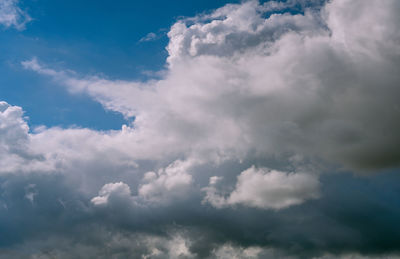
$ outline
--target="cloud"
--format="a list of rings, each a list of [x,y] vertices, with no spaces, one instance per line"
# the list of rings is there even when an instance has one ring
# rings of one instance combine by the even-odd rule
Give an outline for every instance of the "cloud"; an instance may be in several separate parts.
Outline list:
[[[303,14],[276,13],[264,18],[265,8],[256,1],[248,1],[241,4],[227,6],[217,10],[206,19],[200,18],[191,22],[179,21],[170,28],[168,48],[168,71],[162,79],[145,82],[113,81],[95,76],[83,77],[67,71],[56,71],[39,64],[36,60],[23,62],[24,66],[44,75],[48,75],[74,93],[85,93],[102,104],[105,108],[122,113],[125,117],[135,117],[136,136],[141,133],[147,146],[156,138],[159,148],[172,147],[177,153],[207,155],[211,159],[244,159],[252,151],[260,157],[273,157],[285,154],[298,155],[315,161],[320,158],[329,164],[353,170],[373,170],[399,166],[399,128],[397,99],[399,76],[394,71],[398,65],[398,37],[396,33],[398,4],[394,1],[388,1],[375,7],[379,12],[371,13],[368,2],[356,1],[350,5],[346,0],[337,0],[315,9],[306,8]],[[359,15],[350,19],[343,13],[355,13]],[[364,23],[365,19],[369,21],[368,30]],[[345,5],[347,12],[341,12]]]
[[[186,172],[194,165],[194,161],[181,161],[177,160],[164,169],[160,169],[157,173],[153,172],[146,172],[143,178],[144,183],[140,186],[138,190],[138,194],[146,200],[165,203],[172,199],[172,200],[181,199],[187,196],[188,193],[193,182],[193,179],[191,175]]]
[[[90,234],[92,243],[72,243],[71,240],[62,238],[55,236],[47,237],[40,242],[33,240],[25,246],[19,246],[16,251],[10,250],[1,250],[0,258],[54,258],[67,259],[73,257],[85,257],[105,259],[110,257],[137,258],[153,258],[157,259],[172,258],[195,258],[195,255],[191,254],[188,248],[188,240],[180,232],[172,232],[166,237],[148,234],[132,234],[120,232],[107,233],[107,229],[95,229],[97,237]],[[107,244],[107,247],[99,247],[97,242]]]
[[[140,42],[144,42],[153,41],[157,39],[158,37],[156,33],[151,32],[149,33],[145,36],[138,41]]]
[[[130,188],[128,185],[122,182],[105,184],[99,192],[99,195],[91,199],[91,201],[94,205],[99,206],[110,204],[110,199],[116,200],[116,202],[124,201],[129,206],[134,206],[140,203],[144,205],[148,204],[167,205],[172,202],[176,202],[179,200],[184,200],[190,193],[190,188],[193,183],[193,177],[186,172],[196,163],[193,161],[184,161],[178,160],[164,168],[160,168],[157,173],[152,171],[145,173],[138,188],[138,196],[132,196]]]
[[[127,184],[120,182],[116,183],[109,183],[103,186],[99,192],[99,196],[97,196],[91,199],[91,202],[95,205],[106,205],[108,204],[110,199],[114,198],[115,199],[129,199],[131,195],[131,191],[129,186]]]
[[[242,259],[259,258],[263,258],[270,259],[277,258],[290,259],[295,257],[288,255],[286,255],[280,251],[276,249],[270,248],[264,248],[255,246],[251,247],[244,248],[239,246],[237,246],[230,244],[225,244],[215,249],[213,256],[214,258],[229,259]]]
[[[326,255],[349,255],[369,256],[389,254],[395,256],[399,242],[399,229],[396,224],[400,215],[396,205],[399,201],[396,195],[399,176],[398,171],[391,175],[377,175],[367,178],[352,177],[348,174],[332,174],[322,175],[321,194],[320,199],[308,201],[300,205],[274,211],[242,206],[238,210],[227,207],[223,209],[215,209],[209,206],[201,206],[202,195],[186,194],[185,201],[149,204],[139,200],[136,183],[140,183],[145,167],[140,171],[114,172],[107,168],[91,172],[77,164],[76,171],[81,170],[80,175],[73,171],[63,174],[55,172],[51,174],[24,174],[0,175],[0,228],[5,231],[0,240],[3,249],[0,257],[13,258],[6,253],[16,254],[14,258],[23,258],[35,255],[64,258],[94,255],[95,258],[118,256],[126,258],[137,258],[154,253],[153,257],[169,258],[174,252],[180,250],[168,242],[178,236],[177,245],[186,247],[188,254],[194,258],[215,258],[224,255],[236,255],[240,258],[256,252],[255,258],[311,258]],[[104,171],[113,181],[103,196],[109,195],[107,204],[96,206],[91,202],[103,185],[97,186],[101,182],[107,182]],[[191,169],[194,183],[191,188],[198,189],[202,178],[209,168]],[[224,175],[222,187],[231,187],[227,172],[237,175],[227,168],[223,170],[219,166],[212,169]],[[35,184],[35,195],[33,204],[26,198],[27,186]],[[85,177],[90,184],[88,189]],[[137,174],[139,179],[131,178]],[[231,167],[238,168],[239,164]]]
[[[17,106],[12,106],[1,100],[0,105],[0,173],[10,173],[18,171],[25,171],[46,170],[46,167],[43,162],[44,158],[41,154],[37,152],[31,147],[30,142],[29,128],[25,120],[22,108]]]
[[[226,199],[217,194],[217,190],[215,187],[219,180],[216,176],[210,178],[210,186],[203,189],[206,193],[204,201],[209,203],[218,208],[240,204],[246,206],[267,209],[272,209],[277,210],[300,204],[309,199],[314,199],[319,198],[319,182],[316,177],[308,174],[300,173],[288,173],[262,168],[258,169],[253,166],[240,174],[235,188]]]
[[[0,24],[7,28],[12,27],[13,27],[19,30],[23,30],[25,27],[26,23],[30,22],[32,20],[30,16],[25,12],[18,7],[19,1],[20,0],[1,0],[0,3]]]
[[[23,112],[22,107],[12,106],[7,103],[3,101],[0,104],[0,122],[1,136],[2,136],[1,140],[2,148],[3,152],[12,153],[16,153],[18,149],[23,149],[25,146],[28,139],[28,132],[29,128],[27,124],[23,118]]]
[[[96,75],[82,75],[74,71],[53,69],[50,65],[42,64],[35,58],[21,63],[25,68],[47,76],[73,94],[85,94],[102,104],[105,109],[117,111],[134,122],[122,126],[120,130],[98,131],[81,128],[41,128],[30,131],[21,107],[0,103],[0,228],[6,230],[7,236],[0,237],[0,245],[15,247],[33,256],[47,249],[56,256],[72,257],[105,254],[109,257],[184,257],[211,258],[215,257],[306,258],[335,255],[352,255],[397,254],[399,245],[397,175],[373,175],[366,179],[337,173],[343,169],[355,172],[395,169],[400,165],[399,74],[399,19],[400,1],[334,0],[330,1],[246,2],[227,5],[208,14],[177,21],[169,31],[168,57],[165,70],[160,78],[147,81],[112,80]],[[286,8],[298,8],[295,13],[285,12]],[[179,229],[171,235],[171,228]]]
[[[194,24],[187,26],[184,21],[178,22],[172,26],[168,34],[170,41],[167,48],[169,52],[168,62],[172,65],[184,59],[191,58],[198,56],[207,56],[230,57],[235,54],[240,53],[247,56],[244,52],[251,49],[260,52],[256,54],[265,54],[274,42],[289,32],[295,31],[308,36],[323,34],[324,33],[318,22],[317,16],[308,11],[304,14],[292,15],[286,13],[282,14],[273,14],[267,19],[263,18],[263,14],[269,11],[268,4],[261,5],[256,1],[247,1],[240,5],[228,5],[215,11],[214,13],[208,16],[196,18]],[[269,5],[285,5],[281,3],[270,2]]]
[[[39,195],[35,189],[36,185],[34,184],[29,184],[29,185],[25,187],[25,193],[26,191],[25,198],[28,199],[33,205],[35,198],[35,196]]]

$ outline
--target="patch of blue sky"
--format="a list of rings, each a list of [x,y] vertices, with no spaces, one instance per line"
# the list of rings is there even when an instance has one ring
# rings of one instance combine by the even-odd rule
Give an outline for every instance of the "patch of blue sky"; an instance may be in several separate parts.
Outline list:
[[[217,8],[229,2],[240,2],[223,0],[167,1],[84,1],[72,0],[68,1],[39,0],[20,2],[20,7],[34,19],[21,31],[11,28],[3,28],[0,32],[0,90],[0,99],[22,107],[29,118],[29,124],[33,127],[40,125],[68,127],[73,126],[90,128],[99,130],[118,129],[126,122],[121,114],[103,110],[102,106],[84,95],[71,95],[64,87],[49,79],[23,69],[20,62],[37,57],[39,61],[56,69],[71,69],[82,75],[99,75],[109,79],[132,80],[147,80],[152,74],[147,71],[160,71],[165,65],[165,60],[168,54],[165,48],[168,43],[167,32],[169,28],[180,16],[193,16],[199,13]],[[149,33],[156,33],[156,40],[139,41]]]

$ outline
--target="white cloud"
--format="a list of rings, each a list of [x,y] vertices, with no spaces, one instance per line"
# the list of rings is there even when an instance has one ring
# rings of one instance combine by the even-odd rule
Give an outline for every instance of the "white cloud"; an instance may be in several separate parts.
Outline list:
[[[167,205],[178,200],[182,200],[187,199],[190,193],[193,182],[192,176],[187,171],[196,164],[196,161],[190,160],[185,161],[177,160],[166,167],[159,169],[157,173],[152,171],[145,173],[138,188],[138,195],[136,196],[131,195],[131,191],[129,186],[122,182],[105,184],[99,192],[99,195],[91,199],[91,202],[95,205],[107,205],[109,202],[110,196],[118,197],[119,201],[124,200],[132,206],[140,203],[149,204]]]
[[[194,24],[187,26],[184,21],[178,22],[172,26],[168,34],[170,41],[167,48],[169,52],[168,62],[172,66],[177,62],[199,56],[206,56],[230,57],[235,54],[241,54],[245,56],[244,52],[250,50],[256,51],[259,54],[265,54],[272,43],[288,32],[294,31],[310,36],[320,34],[324,32],[318,23],[317,17],[307,11],[305,15],[274,14],[268,19],[263,18],[263,14],[271,9],[267,5],[261,5],[256,1],[246,1],[239,5],[228,5],[217,10],[210,15],[197,17]]]
[[[126,184],[122,182],[118,182],[116,183],[109,183],[103,186],[99,192],[99,196],[97,196],[91,199],[91,202],[95,205],[99,206],[100,205],[106,205],[109,203],[110,197],[116,199],[130,199],[131,197],[131,192],[130,187]]]
[[[235,189],[230,195],[228,199],[228,204],[242,204],[253,207],[279,209],[285,208],[294,205],[300,204],[309,199],[315,199],[319,197],[319,180],[314,176],[303,173],[288,173],[276,171],[274,170],[270,171],[264,168],[258,169],[253,167],[239,174],[237,184]]]
[[[25,24],[32,20],[31,19],[29,15],[18,7],[19,1],[20,0],[1,0],[0,3],[0,24],[6,27],[6,28],[10,27],[14,27],[19,30],[21,30],[25,28]]]
[[[143,42],[152,41],[156,40],[158,36],[157,35],[156,33],[152,32],[149,33],[145,36],[139,40],[139,42]]]
[[[22,108],[17,106],[12,106],[5,102],[1,101],[0,106],[0,173],[10,173],[22,171],[23,172],[41,170],[45,171],[49,168],[43,163],[44,157],[31,146],[31,139],[28,132],[29,128],[25,120]]]
[[[23,118],[23,111],[21,107],[13,106],[10,105],[5,102],[0,102],[0,124],[1,136],[2,136],[0,140],[2,145],[2,151],[13,153],[13,149],[20,149],[20,147],[26,145],[28,138],[28,132],[29,128],[27,124]]]
[[[243,159],[251,152],[260,157],[274,157],[286,154],[297,154],[303,157],[317,157],[334,164],[356,170],[383,168],[397,165],[400,157],[398,130],[400,126],[397,116],[399,108],[397,103],[399,75],[395,71],[398,65],[399,48],[397,43],[400,36],[397,32],[399,5],[397,1],[377,2],[373,0],[361,1],[334,0],[321,9],[306,9],[305,14],[274,14],[265,19],[263,15],[269,8],[254,1],[228,5],[205,17],[200,16],[190,21],[179,21],[171,27],[167,71],[162,79],[146,82],[112,81],[95,76],[81,77],[68,71],[57,71],[44,67],[35,60],[23,62],[24,66],[51,77],[74,93],[86,93],[109,109],[119,112],[128,117],[135,117],[135,130],[131,137],[142,143],[141,148],[153,150],[154,154],[170,153],[201,156],[210,160]],[[356,17],[349,18],[347,14],[357,13]],[[371,5],[380,12],[372,12]],[[363,24],[368,20],[368,26]]]
[[[196,163],[192,160],[184,161],[177,160],[165,168],[160,169],[157,173],[153,172],[148,172],[144,175],[143,179],[144,183],[139,187],[138,192],[141,197],[147,200],[155,202],[162,202],[164,203],[172,200],[181,199],[187,196],[190,190],[193,180],[192,176],[188,174],[188,170]]]
[[[210,186],[203,189],[207,194],[202,202],[208,202],[216,208],[231,206],[239,204],[250,207],[265,209],[272,209],[277,210],[304,203],[307,200],[319,198],[320,194],[320,184],[317,177],[310,174],[302,173],[289,173],[263,168],[259,168],[251,167],[241,173],[238,177],[235,189],[225,198],[219,194],[216,186],[217,182],[215,177],[210,178]]]
[[[240,248],[230,245],[224,245],[220,247],[214,253],[214,254],[216,258],[225,259],[230,259],[249,258],[259,258],[258,254],[259,255],[263,249],[258,247]]]
[[[221,259],[253,259],[257,258],[272,259],[276,258],[289,259],[294,259],[295,257],[288,255],[286,255],[277,249],[271,248],[260,247],[256,246],[244,247],[237,246],[230,244],[224,244],[213,251],[213,257]]]
[[[221,208],[229,206],[229,205],[226,199],[218,190],[217,185],[223,178],[224,177],[212,176],[209,180],[209,186],[202,188],[204,189],[201,190],[205,192],[205,196],[202,202],[203,204],[208,203],[217,208]]]

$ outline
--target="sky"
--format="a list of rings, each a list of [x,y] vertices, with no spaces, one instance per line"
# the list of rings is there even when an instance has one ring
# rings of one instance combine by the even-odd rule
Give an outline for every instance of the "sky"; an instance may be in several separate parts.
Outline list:
[[[54,66],[71,69],[86,74],[100,74],[108,78],[134,80],[147,78],[147,72],[158,71],[163,68],[168,54],[165,48],[168,42],[167,32],[170,26],[181,16],[190,16],[224,5],[227,1],[178,1],[172,5],[164,1],[153,2],[137,1],[102,1],[98,3],[91,1],[41,1],[3,1],[9,5],[15,5],[24,13],[16,25],[3,25],[1,29],[1,68],[3,72],[1,84],[1,99],[23,107],[30,118],[29,123],[35,126],[40,125],[68,127],[74,125],[101,130],[118,129],[125,121],[118,113],[104,111],[101,105],[87,98],[76,96],[72,97],[64,95],[65,89],[54,88],[54,83],[35,75],[21,72],[20,62],[35,57]],[[157,34],[154,40],[143,41],[149,33]],[[37,102],[30,101],[33,94]],[[43,109],[43,104],[52,108]]]
[[[163,1],[100,1],[0,0],[0,258],[250,258],[323,259],[400,258],[400,31],[400,2],[396,0],[347,0],[227,1],[223,0]]]

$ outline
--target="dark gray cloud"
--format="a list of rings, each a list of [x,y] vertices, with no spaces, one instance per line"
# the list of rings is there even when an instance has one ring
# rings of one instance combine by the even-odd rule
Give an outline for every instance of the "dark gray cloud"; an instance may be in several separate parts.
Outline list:
[[[166,206],[141,207],[118,197],[110,199],[108,207],[96,207],[90,204],[89,199],[69,186],[63,176],[30,175],[25,177],[9,176],[1,176],[1,200],[2,204],[0,226],[3,234],[0,240],[1,251],[8,251],[7,256],[14,252],[19,259],[25,253],[27,258],[33,258],[34,253],[49,258],[56,255],[62,258],[80,257],[91,258],[135,258],[158,251],[161,258],[171,257],[172,249],[182,249],[183,258],[197,258],[214,257],[216,253],[221,253],[227,249],[231,252],[239,253],[240,249],[252,248],[271,253],[271,249],[282,256],[291,256],[295,258],[311,258],[327,254],[339,256],[348,253],[354,253],[367,255],[394,254],[398,253],[400,230],[397,225],[400,211],[396,205],[399,201],[399,173],[395,171],[362,179],[346,174],[333,174],[322,177],[323,190],[321,199],[308,202],[303,205],[279,211],[268,211],[242,207],[217,210],[210,206],[200,206],[201,195],[193,197],[186,201]],[[35,184],[37,194],[31,203],[26,197],[26,186]]]

